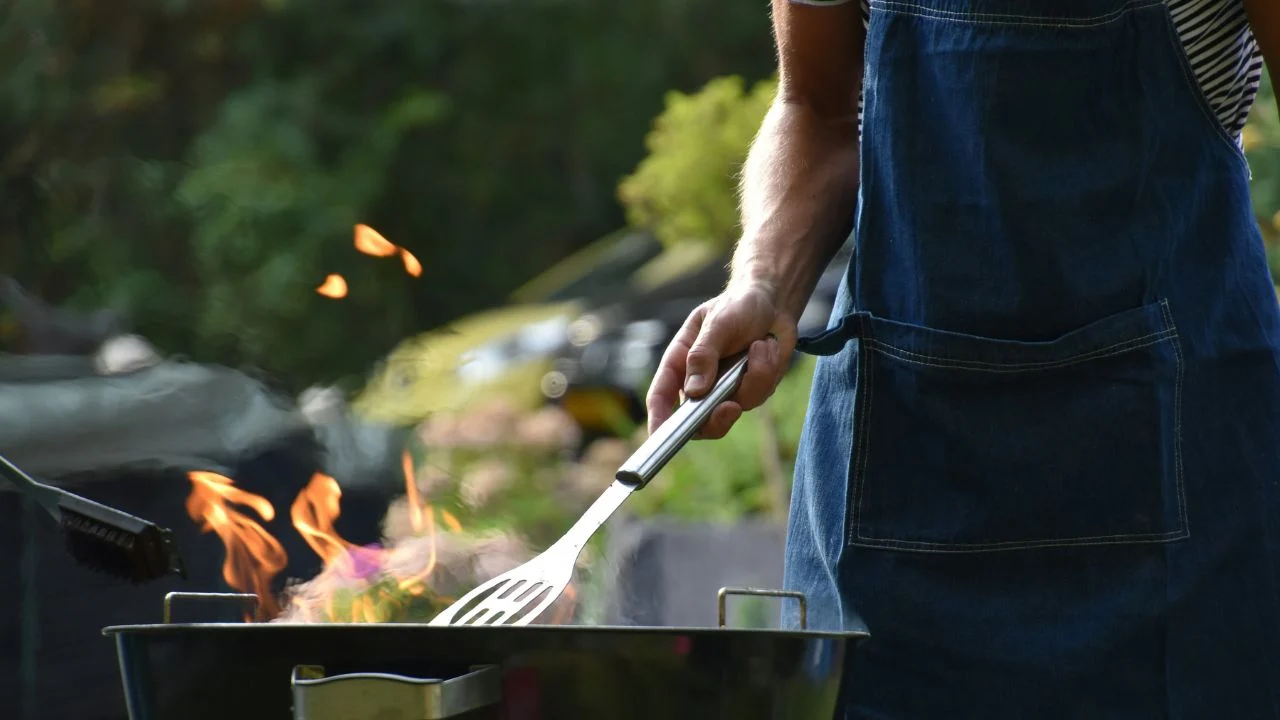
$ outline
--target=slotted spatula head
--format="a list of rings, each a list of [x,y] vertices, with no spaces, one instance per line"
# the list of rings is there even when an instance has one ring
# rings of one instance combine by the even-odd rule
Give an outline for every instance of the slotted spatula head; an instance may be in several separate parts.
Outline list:
[[[594,533],[635,489],[634,485],[615,481],[561,539],[535,558],[482,584],[465,595],[433,619],[430,625],[525,625],[537,617],[555,602],[572,579],[578,555]]]
[[[572,577],[573,561],[565,563],[544,553],[533,560],[488,581],[468,593],[431,621],[429,625],[526,625],[539,615],[558,599]],[[472,602],[482,598],[481,602],[473,605]]]
[[[736,392],[746,368],[746,355],[742,354],[720,378],[710,392],[700,398],[684,402],[641,446],[617,471],[615,480],[563,537],[535,558],[482,584],[466,594],[431,620],[430,625],[528,625],[557,600],[571,580],[581,550],[595,533],[634,491],[643,488],[696,433],[717,406]]]

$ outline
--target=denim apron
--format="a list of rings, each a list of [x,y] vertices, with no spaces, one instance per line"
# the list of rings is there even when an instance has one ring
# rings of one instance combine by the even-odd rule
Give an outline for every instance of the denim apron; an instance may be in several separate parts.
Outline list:
[[[1239,146],[1216,119],[1194,79],[1164,2],[1150,0],[873,0],[867,40],[861,176],[852,261],[828,331],[801,344],[819,357],[796,469],[784,583],[807,594],[810,628],[866,628],[872,638],[849,658],[841,717],[885,720],[976,718],[1146,720],[1280,718],[1280,314],[1250,202],[1248,168]]]

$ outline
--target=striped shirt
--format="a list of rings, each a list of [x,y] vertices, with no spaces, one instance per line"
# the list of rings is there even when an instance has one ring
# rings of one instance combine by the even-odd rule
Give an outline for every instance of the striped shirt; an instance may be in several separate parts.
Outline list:
[[[1183,48],[1203,95],[1225,129],[1238,141],[1258,92],[1263,70],[1263,59],[1248,22],[1242,0],[1166,0]],[[790,0],[798,4],[825,5],[843,4],[854,0]],[[864,25],[869,23],[870,13],[868,0],[861,0]]]

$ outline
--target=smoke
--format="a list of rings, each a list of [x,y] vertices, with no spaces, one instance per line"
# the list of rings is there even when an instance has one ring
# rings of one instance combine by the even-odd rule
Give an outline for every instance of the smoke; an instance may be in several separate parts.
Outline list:
[[[568,450],[579,443],[579,429],[567,415],[554,407],[523,414],[496,402],[462,415],[435,415],[417,431],[417,440],[427,447],[428,462],[416,468],[406,460],[407,491],[391,502],[382,521],[381,543],[371,547],[350,547],[328,563],[316,577],[287,585],[283,599],[284,609],[273,621],[292,623],[337,622],[425,622],[469,590],[533,558],[537,551],[531,546],[530,533],[547,545],[566,530],[612,482],[616,469],[632,450],[627,440],[606,439],[594,442],[577,461]],[[616,572],[594,547],[588,546],[581,554],[575,580],[557,602],[534,622],[600,622],[600,614],[584,612],[585,595],[616,584]],[[518,528],[515,520],[528,505],[550,508]],[[470,512],[465,525],[440,508],[456,505]]]

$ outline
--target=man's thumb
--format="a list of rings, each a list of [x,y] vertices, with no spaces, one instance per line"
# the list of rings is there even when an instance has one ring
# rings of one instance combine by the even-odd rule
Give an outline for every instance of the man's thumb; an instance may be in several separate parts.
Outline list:
[[[686,395],[693,397],[700,396],[711,389],[715,381],[728,337],[728,333],[723,323],[710,322],[703,325],[702,331],[691,346],[687,356],[686,377],[684,388]]]

